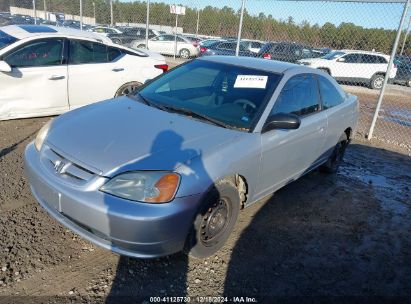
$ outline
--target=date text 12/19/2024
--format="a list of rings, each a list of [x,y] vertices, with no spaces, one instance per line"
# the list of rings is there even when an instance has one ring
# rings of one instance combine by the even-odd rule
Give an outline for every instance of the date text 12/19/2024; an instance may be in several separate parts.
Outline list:
[[[150,303],[192,303],[190,302],[197,303],[259,303],[255,297],[245,297],[241,296],[235,297],[229,297],[219,296],[215,297],[211,296],[201,296],[191,297],[187,296],[179,297],[172,297],[165,296],[161,297],[150,297]]]

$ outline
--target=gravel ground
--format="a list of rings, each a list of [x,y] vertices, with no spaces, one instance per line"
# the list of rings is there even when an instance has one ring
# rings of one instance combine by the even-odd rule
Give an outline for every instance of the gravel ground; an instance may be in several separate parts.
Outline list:
[[[34,138],[36,132],[49,118],[0,121],[0,303],[18,302],[22,303],[75,302],[150,302],[150,297],[167,296],[190,296],[193,302],[196,296],[228,296],[231,300],[237,296],[255,297],[260,302],[270,302],[274,299],[286,299],[290,296],[305,297],[314,301],[319,297],[353,296],[360,301],[371,300],[373,296],[384,296],[393,301],[408,301],[411,294],[411,158],[408,150],[378,141],[369,143],[358,139],[353,142],[347,151],[344,164],[335,176],[313,172],[254,205],[242,211],[232,237],[219,253],[205,260],[196,260],[180,254],[153,260],[140,260],[125,258],[96,247],[67,230],[47,215],[31,196],[23,171],[22,157],[26,144]],[[367,95],[366,91],[359,94],[362,99]],[[291,298],[296,302],[306,298]]]

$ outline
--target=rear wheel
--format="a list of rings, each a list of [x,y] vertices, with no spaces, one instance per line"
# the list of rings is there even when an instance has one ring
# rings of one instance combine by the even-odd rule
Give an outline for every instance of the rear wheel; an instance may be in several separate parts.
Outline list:
[[[383,85],[384,81],[384,75],[380,74],[375,74],[371,79],[370,84],[370,88],[375,89],[381,89]]]
[[[121,39],[117,38],[113,38],[111,39],[113,43],[117,44],[121,44],[122,43]]]
[[[186,251],[191,256],[197,258],[205,258],[210,256],[217,252],[225,243],[232,231],[236,222],[240,208],[241,201],[239,192],[234,183],[231,179],[224,179],[215,183],[205,196],[202,203],[199,211],[194,221],[193,227],[186,240]]]
[[[140,44],[136,46],[138,47],[136,48],[146,48],[145,44]]]
[[[142,85],[140,82],[130,82],[121,86],[117,91],[115,95],[115,97],[117,97],[130,94],[133,93],[136,89]]]
[[[190,56],[190,51],[187,49],[181,49],[179,53],[180,57],[184,59],[188,59]]]
[[[348,145],[349,141],[346,133],[344,132],[339,139],[339,140],[327,162],[320,166],[320,171],[327,173],[336,173],[343,159],[346,148]]]

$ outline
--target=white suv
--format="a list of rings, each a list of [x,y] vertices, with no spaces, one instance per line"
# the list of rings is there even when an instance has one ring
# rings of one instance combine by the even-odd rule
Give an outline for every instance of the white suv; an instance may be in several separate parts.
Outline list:
[[[381,89],[384,79],[390,57],[382,53],[352,50],[337,50],[339,51],[334,51],[320,58],[306,59],[300,60],[299,63],[315,68],[323,70],[339,81],[359,83],[364,83],[369,85],[373,89]],[[395,64],[390,73],[390,78],[394,78],[396,76],[397,68]]]

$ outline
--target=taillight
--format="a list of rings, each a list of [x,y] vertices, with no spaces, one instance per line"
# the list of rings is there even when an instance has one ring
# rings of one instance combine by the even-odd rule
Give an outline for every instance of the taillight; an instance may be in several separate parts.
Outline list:
[[[167,64],[162,64],[158,65],[153,66],[158,69],[161,69],[163,72],[164,73],[168,71],[169,67]]]
[[[271,59],[271,55],[268,53],[264,53],[263,56],[264,59]]]
[[[198,43],[196,42],[192,42],[192,44],[194,47],[198,47]]]
[[[201,53],[203,53],[207,51],[207,48],[203,47],[201,47],[200,50]]]

